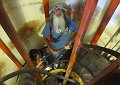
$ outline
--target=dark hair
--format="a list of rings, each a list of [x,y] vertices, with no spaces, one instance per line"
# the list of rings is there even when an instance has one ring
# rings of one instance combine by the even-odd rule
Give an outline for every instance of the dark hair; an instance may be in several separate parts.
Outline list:
[[[36,61],[37,57],[38,53],[39,55],[39,50],[35,49],[31,49],[29,52],[29,55],[32,61]]]

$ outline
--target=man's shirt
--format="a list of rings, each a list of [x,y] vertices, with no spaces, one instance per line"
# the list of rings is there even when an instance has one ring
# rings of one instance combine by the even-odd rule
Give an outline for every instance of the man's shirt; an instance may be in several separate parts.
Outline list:
[[[67,18],[67,21],[69,25],[69,27],[66,27],[63,32],[64,33],[57,33],[52,30],[52,28],[50,28],[49,23],[50,22],[47,22],[45,27],[42,33],[44,37],[48,37],[48,35],[52,35],[53,38],[51,39],[57,39],[59,35],[60,37],[58,41],[56,42],[55,42],[51,40],[50,43],[51,47],[56,50],[58,50],[64,48],[64,47],[69,41],[70,35],[69,34],[69,30],[76,32],[77,32],[77,27],[73,21],[69,18]],[[62,36],[60,36],[60,35],[61,35]]]

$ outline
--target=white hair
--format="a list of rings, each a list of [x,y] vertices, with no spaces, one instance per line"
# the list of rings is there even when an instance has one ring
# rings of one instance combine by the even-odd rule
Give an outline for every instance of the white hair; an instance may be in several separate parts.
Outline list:
[[[57,33],[60,33],[64,31],[66,23],[65,25],[65,21],[63,13],[60,13],[62,14],[58,16],[54,14],[53,15],[53,31]]]

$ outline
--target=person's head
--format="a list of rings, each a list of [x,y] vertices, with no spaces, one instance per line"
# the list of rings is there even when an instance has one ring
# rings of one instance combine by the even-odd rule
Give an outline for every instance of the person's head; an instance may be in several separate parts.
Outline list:
[[[38,49],[32,49],[29,51],[29,54],[32,61],[35,66],[35,67],[40,68],[40,69],[43,68],[44,65],[41,62],[44,62],[42,61],[42,57]],[[41,64],[40,63],[41,63]],[[40,65],[39,65],[40,64]]]
[[[30,57],[32,61],[36,61],[40,56],[39,55],[39,51],[36,49],[31,49],[29,52]]]
[[[49,12],[49,14],[53,13],[59,16],[59,14],[60,16],[62,12],[67,12],[67,10],[63,7],[62,3],[56,3],[53,7]]]
[[[67,15],[67,10],[63,7],[62,3],[58,3],[54,5],[53,8],[49,11],[50,17],[50,24],[52,29],[53,27],[53,31],[57,33],[60,33],[64,31],[65,27],[69,26],[68,25],[66,18],[67,17],[66,13]]]
[[[56,6],[54,9],[54,14],[58,16],[61,15],[62,11],[59,7]]]

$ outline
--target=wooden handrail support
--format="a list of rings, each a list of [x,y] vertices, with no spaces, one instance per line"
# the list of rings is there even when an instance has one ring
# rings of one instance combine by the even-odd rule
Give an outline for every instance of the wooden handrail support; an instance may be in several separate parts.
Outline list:
[[[1,39],[0,40],[0,48],[4,51],[2,52],[6,53],[7,56],[17,65],[19,69],[22,69],[22,65],[19,61],[9,49]]]
[[[85,33],[89,25],[90,21],[92,17],[97,4],[98,0],[86,0],[86,3],[84,11],[80,25],[78,32],[76,36],[75,42],[74,45],[71,56],[70,57],[70,58],[67,69],[65,76],[67,78],[68,78],[72,69],[76,59],[79,46],[83,43],[81,43],[82,41],[81,42],[82,38],[82,37],[84,33],[84,31]],[[63,85],[66,85],[66,82],[68,81],[64,80],[63,83]]]

